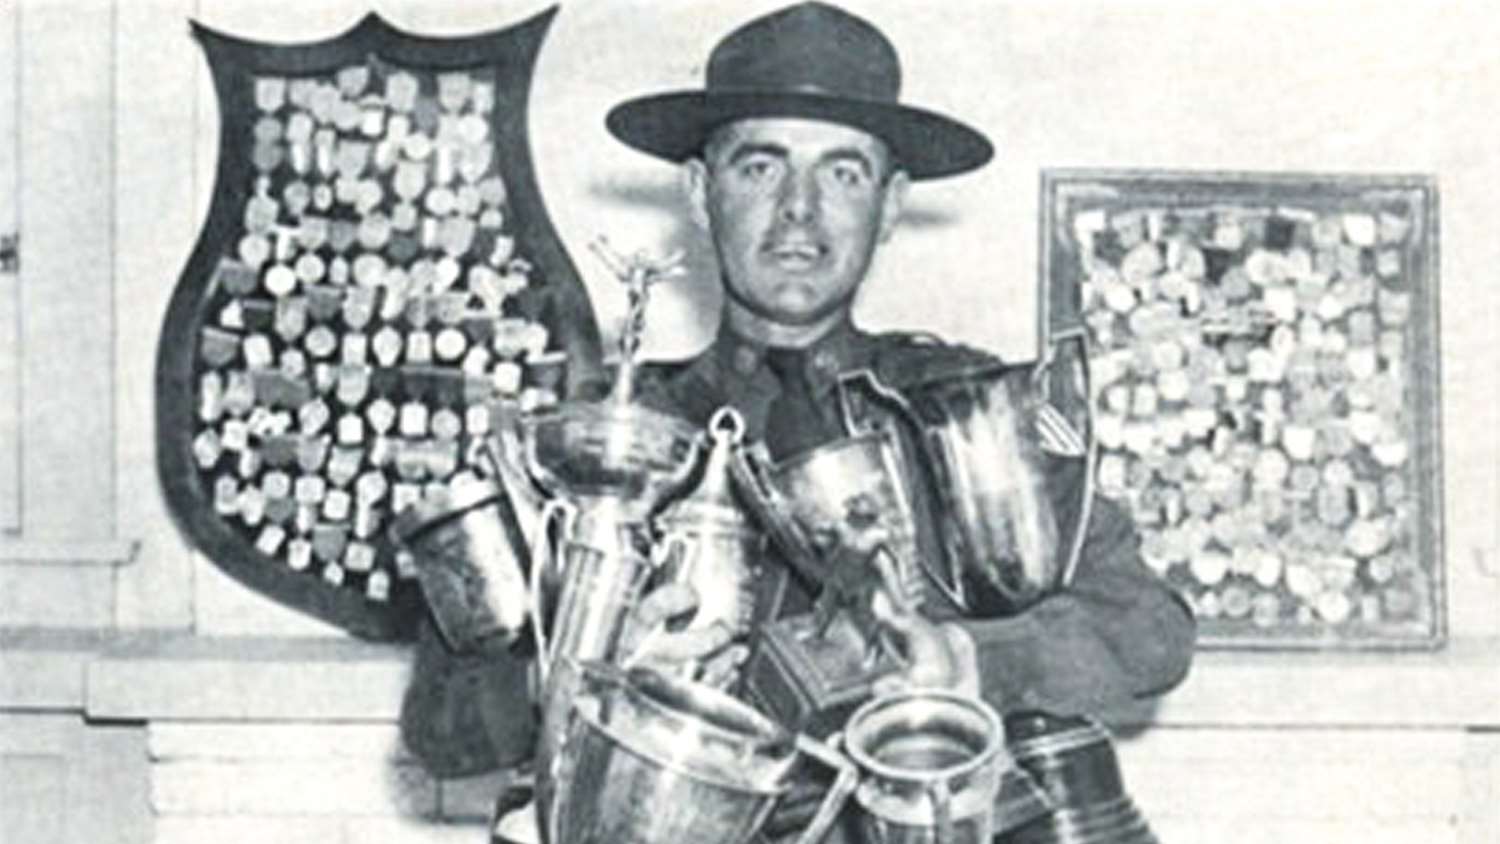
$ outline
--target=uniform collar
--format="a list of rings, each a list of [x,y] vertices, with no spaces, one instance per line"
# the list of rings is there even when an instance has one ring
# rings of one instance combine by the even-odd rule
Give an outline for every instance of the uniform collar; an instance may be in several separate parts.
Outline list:
[[[875,354],[869,335],[854,327],[851,321],[846,319],[805,349],[805,378],[816,396],[825,394],[837,384],[839,375],[851,370],[869,366]],[[775,380],[765,361],[767,345],[744,337],[722,324],[715,341],[714,356],[720,369],[748,380],[764,376]]]

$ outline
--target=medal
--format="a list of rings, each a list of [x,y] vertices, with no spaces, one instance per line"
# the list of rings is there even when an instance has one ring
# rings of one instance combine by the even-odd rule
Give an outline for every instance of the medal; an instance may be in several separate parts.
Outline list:
[[[339,444],[351,446],[361,444],[364,438],[363,421],[359,415],[351,412],[340,417],[337,426],[337,439]]]
[[[378,100],[366,100],[362,105],[360,120],[360,133],[368,138],[377,139],[381,138],[384,133],[385,121],[385,112]],[[381,154],[377,143],[376,164],[380,170],[388,169],[389,163],[381,167]],[[386,148],[388,155],[391,148],[387,143]]]
[[[327,564],[324,571],[325,579],[329,579],[331,571],[336,573],[331,575],[337,579],[329,582],[343,583],[342,568],[335,562],[343,556],[347,543],[347,529],[341,526],[319,522],[314,528],[312,534],[313,553],[317,559]]]
[[[454,146],[450,143],[444,143],[437,146],[434,158],[433,181],[435,185],[442,186],[444,190],[454,180],[456,151]]]
[[[496,101],[494,83],[477,80],[474,83],[472,95],[474,111],[479,114],[489,114],[494,108]]]
[[[357,183],[355,205],[358,212],[363,215],[368,215],[384,200],[384,191],[380,182],[374,179],[362,179]]]
[[[224,393],[223,377],[216,371],[210,371],[205,373],[200,377],[198,395],[198,416],[201,421],[207,423],[216,422],[223,415],[224,409],[223,397]]]
[[[323,260],[313,252],[303,253],[297,260],[294,269],[296,278],[306,284],[312,284],[322,280],[326,272],[326,266]]]
[[[406,362],[413,364],[431,364],[433,355],[433,339],[431,334],[424,330],[414,330],[406,337]]]
[[[505,203],[507,193],[504,182],[498,174],[479,181],[478,185],[481,201],[487,206],[498,207]]]
[[[428,431],[428,410],[426,406],[416,401],[407,401],[400,409],[399,419],[401,436],[412,438],[426,437]]]
[[[256,550],[266,556],[274,556],[279,550],[286,537],[286,531],[278,525],[270,524],[263,528],[255,543]]]
[[[449,327],[440,331],[436,337],[434,345],[437,356],[441,361],[450,362],[460,359],[467,349],[467,341],[462,332],[455,328]]]
[[[255,398],[253,382],[248,373],[242,370],[232,370],[227,373],[227,379],[223,400],[225,409],[231,416],[243,416],[254,406]]]
[[[368,250],[377,251],[383,248],[390,240],[392,228],[390,220],[384,214],[374,213],[362,218],[358,228],[358,239],[360,244]]]
[[[465,72],[438,73],[438,102],[443,109],[449,111],[460,111],[468,101],[473,87],[473,79]]]
[[[369,341],[367,335],[359,332],[352,332],[345,335],[343,342],[341,361],[346,366],[364,367],[367,362]]]
[[[361,573],[370,572],[373,568],[376,556],[374,547],[362,542],[351,542],[345,552],[343,565],[348,571]]]
[[[351,365],[342,365],[337,368],[338,373],[336,395],[339,401],[347,407],[352,407],[361,403],[368,394],[370,383],[370,370],[367,366]],[[340,442],[348,442],[341,431]]]
[[[446,187],[435,187],[426,193],[424,204],[425,209],[431,214],[438,217],[445,217],[454,211],[456,204],[456,198],[454,192]]]
[[[470,218],[462,216],[453,216],[442,222],[439,233],[439,244],[449,259],[467,254],[473,247],[477,230],[475,222]]]
[[[399,359],[404,343],[400,333],[391,326],[385,325],[377,332],[371,342],[373,353],[378,363],[384,367],[393,366]]]
[[[410,73],[403,71],[398,71],[388,76],[386,80],[385,100],[394,111],[407,112],[413,110],[419,90],[419,84],[417,78]]]
[[[338,522],[347,520],[350,514],[352,505],[351,496],[346,491],[335,489],[329,491],[322,502],[322,516],[329,521]]]
[[[242,520],[247,526],[256,527],[262,522],[264,517],[265,501],[263,496],[256,487],[246,487],[240,491],[237,509]]]
[[[281,144],[276,142],[256,143],[252,149],[251,158],[252,164],[257,171],[263,173],[270,173],[277,169],[283,161],[284,154]]]
[[[312,81],[308,94],[306,106],[311,113],[314,120],[321,125],[331,123],[335,106],[339,99],[337,88],[321,81]]]
[[[315,185],[313,189],[313,205],[317,210],[324,211],[328,211],[332,207],[334,200],[334,193],[332,188],[325,182],[320,182]]]
[[[254,98],[257,109],[263,112],[274,112],[279,110],[285,103],[287,91],[287,83],[285,79],[273,77],[256,77],[254,88]]]
[[[431,429],[434,436],[441,440],[456,440],[463,430],[463,419],[459,414],[450,408],[445,407],[438,410],[431,416]]]
[[[304,346],[309,354],[316,359],[324,359],[328,357],[337,349],[339,342],[337,334],[327,325],[320,324],[312,327],[304,338]]]
[[[472,190],[476,206],[483,199],[476,185],[488,172],[493,161],[493,149],[484,139],[477,141],[469,141],[457,149],[458,155],[455,164],[460,177],[466,183],[464,187]],[[469,127],[469,131],[473,131],[473,127],[478,126],[484,135],[488,135],[488,124],[479,118],[472,116],[461,125],[460,134],[464,133],[464,126]]]
[[[301,406],[298,410],[298,421],[299,429],[305,434],[311,435],[320,432],[331,418],[331,412],[327,404],[321,399],[314,399]]]
[[[215,481],[213,500],[216,514],[227,517],[238,513],[240,489],[238,480],[231,476],[219,476]]]
[[[194,439],[192,445],[192,453],[200,469],[204,471],[211,470],[225,449],[218,435],[213,429],[204,429]]]
[[[307,540],[299,537],[292,540],[288,545],[287,563],[294,571],[302,571],[307,569],[311,563],[312,551],[312,544]]]
[[[470,436],[477,438],[487,436],[491,429],[490,411],[488,407],[481,405],[476,405],[467,408],[465,412],[465,425]]]
[[[375,286],[384,276],[384,262],[377,258],[375,262],[362,264],[366,257],[373,257],[366,254],[356,260],[354,270],[357,286],[346,289],[341,308],[341,313],[344,321],[350,328],[358,330],[368,325],[375,315],[377,303],[377,295]]]
[[[407,202],[413,202],[425,191],[427,182],[426,169],[424,165],[418,162],[409,162],[403,161],[397,164],[393,185],[393,189],[397,196]]]
[[[424,122],[419,117],[416,122],[417,130],[406,136],[402,142],[402,153],[408,158],[416,162],[423,163],[425,177],[425,161],[433,152],[433,142],[427,133],[432,130],[423,126]]]
[[[230,267],[226,269],[221,261],[221,276],[226,290],[232,294],[241,295],[251,292],[258,281],[258,270],[270,258],[271,246],[269,239],[262,235],[247,234],[238,242],[237,255],[243,264]]]

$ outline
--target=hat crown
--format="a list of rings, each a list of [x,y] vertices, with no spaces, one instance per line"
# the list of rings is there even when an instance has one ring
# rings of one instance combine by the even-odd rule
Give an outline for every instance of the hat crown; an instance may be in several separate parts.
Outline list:
[[[890,103],[897,102],[902,79],[898,54],[888,39],[872,24],[833,5],[808,1],[754,20],[727,35],[711,53],[706,75],[707,91],[774,92],[799,91]]]

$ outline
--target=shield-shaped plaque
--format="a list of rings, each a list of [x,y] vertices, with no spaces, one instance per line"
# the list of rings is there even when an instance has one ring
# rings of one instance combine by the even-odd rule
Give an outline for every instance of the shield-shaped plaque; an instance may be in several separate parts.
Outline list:
[[[533,321],[552,339],[547,355],[567,352],[571,384],[581,384],[599,370],[599,337],[586,294],[549,220],[536,185],[526,133],[529,86],[535,59],[556,9],[505,29],[457,38],[427,38],[400,31],[373,14],[331,41],[285,45],[249,42],[195,24],[193,33],[207,51],[223,120],[212,208],[165,315],[157,364],[157,448],[160,474],[173,515],[197,546],[224,571],[263,594],[363,637],[405,638],[422,611],[417,582],[397,566],[395,549],[370,526],[391,523],[400,496],[367,496],[352,508],[342,487],[360,475],[363,489],[400,484],[399,466],[374,446],[381,432],[363,422],[376,403],[383,407],[438,400],[427,387],[435,368],[449,368],[460,382],[463,360],[438,354],[410,362],[411,337],[432,333],[430,308],[389,306],[443,292],[412,289],[413,267],[443,266],[453,294],[469,294],[468,281],[497,271],[529,273],[529,284],[492,314],[478,296],[454,295],[452,301],[476,303],[464,319]],[[421,495],[466,472],[482,430],[463,429],[440,444],[425,432],[402,443],[401,454],[425,455]],[[266,472],[284,472],[296,458],[294,497],[265,498]],[[465,391],[442,399],[459,419],[494,396]],[[256,412],[289,425],[249,425]],[[507,265],[494,267],[494,255],[514,252]],[[350,534],[369,541],[348,554]]]

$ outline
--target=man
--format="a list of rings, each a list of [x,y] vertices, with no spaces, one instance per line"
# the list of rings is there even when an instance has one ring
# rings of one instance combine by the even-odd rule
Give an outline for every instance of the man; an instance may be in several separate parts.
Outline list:
[[[686,364],[658,369],[640,390],[647,402],[702,425],[717,408],[730,404],[745,416],[748,436],[763,440],[776,457],[794,454],[841,436],[835,383],[840,373],[865,368],[896,381],[988,358],[972,350],[905,335],[869,335],[852,325],[851,310],[878,247],[892,234],[911,184],[973,170],[992,158],[992,145],[979,132],[947,117],[899,103],[900,67],[894,48],[874,26],[828,4],[804,3],[752,21],[724,38],[709,57],[706,89],[644,97],[621,104],[606,119],[611,133],[636,149],[682,165],[692,218],[710,236],[718,258],[724,301],[720,331],[710,348]],[[976,601],[962,609],[937,602],[924,614],[906,611],[891,600],[876,599],[877,616],[907,652],[908,670],[887,683],[974,689],[1000,712],[1039,711],[1071,717],[1168,690],[1186,675],[1195,627],[1185,607],[1139,563],[1137,535],[1121,511],[1099,500],[1082,526],[1083,460],[1057,456],[1048,461],[1046,482],[1063,524],[1087,529],[1072,585],[1017,614],[998,615],[999,602],[974,583]],[[427,643],[402,719],[411,748],[442,773],[472,772],[486,753],[500,765],[524,758],[531,730],[516,658],[507,653],[443,660],[438,645]],[[640,636],[693,605],[691,591],[675,585],[646,596],[629,639],[650,638],[659,661],[734,654],[723,631]],[[796,581],[783,613],[807,609],[811,589]],[[510,672],[510,688],[482,670],[496,660]],[[938,547],[931,522],[919,526],[925,549]],[[492,746],[463,755],[479,735],[489,735]]]

